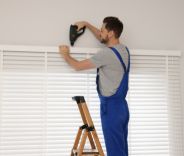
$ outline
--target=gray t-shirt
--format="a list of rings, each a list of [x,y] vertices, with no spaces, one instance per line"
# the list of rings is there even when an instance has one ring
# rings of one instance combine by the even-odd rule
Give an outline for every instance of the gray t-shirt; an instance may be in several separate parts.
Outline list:
[[[90,59],[92,63],[97,67],[95,68],[99,68],[99,87],[100,91],[103,96],[110,96],[114,94],[119,86],[124,74],[124,70],[121,63],[115,54],[110,48],[106,47],[105,47],[93,56]],[[124,62],[126,67],[127,67],[128,63],[128,53],[126,49],[126,46],[122,44],[118,44],[113,47],[116,48],[120,54]]]

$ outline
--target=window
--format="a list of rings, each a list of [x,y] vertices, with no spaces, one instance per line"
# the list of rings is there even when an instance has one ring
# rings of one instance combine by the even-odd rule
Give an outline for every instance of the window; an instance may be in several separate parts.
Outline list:
[[[102,144],[105,150],[99,114],[99,101],[96,91],[95,78],[96,72],[95,70],[76,72],[67,65],[58,54],[58,49],[54,47],[43,47],[11,46],[0,46],[0,155],[5,156],[65,156],[70,154],[78,128],[82,123],[79,111],[75,102],[70,97],[82,94],[85,98]],[[131,156],[182,156],[182,134],[180,82],[180,53],[176,51],[159,51],[131,50],[131,68],[129,90],[127,98],[130,110],[129,137],[129,150]],[[72,48],[71,51],[73,56],[78,59],[88,58],[95,53],[98,49],[82,48]]]
[[[158,156],[172,156],[176,155],[178,156],[182,155],[182,133],[181,135],[182,129],[181,113],[180,80],[180,60],[178,56],[158,55],[132,55],[132,65],[130,79],[130,88],[128,97],[131,114],[129,137],[130,135],[130,154],[137,156],[147,156],[151,155]]]

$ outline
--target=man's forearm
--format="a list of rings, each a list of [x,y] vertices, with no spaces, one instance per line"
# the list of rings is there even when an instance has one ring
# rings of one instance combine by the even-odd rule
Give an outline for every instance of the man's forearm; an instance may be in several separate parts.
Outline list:
[[[86,26],[95,36],[99,41],[100,39],[100,30],[92,25],[90,23],[86,22]]]
[[[60,45],[59,47],[59,51],[60,53],[63,57],[66,62],[73,68],[78,71],[78,70],[82,70],[94,68],[96,67],[95,64],[92,63],[90,59],[85,59],[81,61],[79,61],[70,56],[69,50],[70,51],[68,46],[64,45]]]
[[[80,62],[69,55],[66,55],[64,58],[67,63],[73,68],[76,70],[78,70],[78,63]]]

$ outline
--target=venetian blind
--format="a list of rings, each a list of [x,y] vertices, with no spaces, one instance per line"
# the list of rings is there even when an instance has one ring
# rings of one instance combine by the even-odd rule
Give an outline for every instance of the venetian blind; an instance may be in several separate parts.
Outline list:
[[[82,123],[79,111],[75,102],[71,98],[72,96],[81,95],[85,97],[92,117],[104,149],[105,150],[104,142],[101,127],[99,112],[99,100],[96,92],[95,79],[96,71],[94,70],[76,72],[68,66],[58,53],[58,48],[54,47],[18,46],[6,46],[2,45],[0,48],[0,155],[5,156],[66,156],[70,154],[78,128]],[[129,137],[129,153],[133,156],[177,156],[182,156],[182,134],[180,82],[180,53],[176,51],[161,51],[131,50],[131,66],[129,92],[127,98],[130,110]],[[71,48],[72,55],[79,60],[87,58],[96,53],[98,49],[88,48]]]

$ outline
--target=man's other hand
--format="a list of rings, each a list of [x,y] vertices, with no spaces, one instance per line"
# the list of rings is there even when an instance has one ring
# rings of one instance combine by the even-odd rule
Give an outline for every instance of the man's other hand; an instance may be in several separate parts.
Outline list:
[[[59,47],[59,51],[60,53],[64,58],[70,54],[70,50],[69,46],[65,45],[60,45]]]

